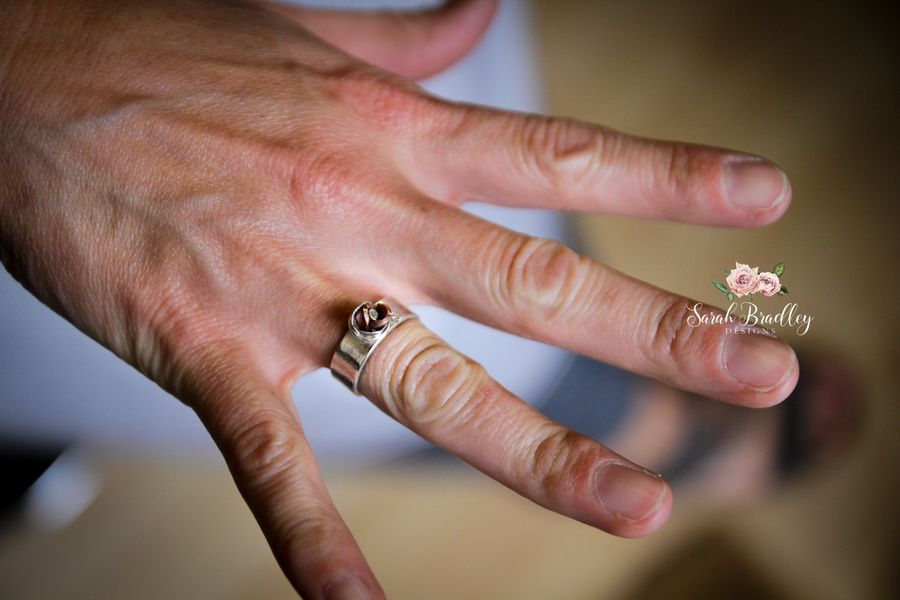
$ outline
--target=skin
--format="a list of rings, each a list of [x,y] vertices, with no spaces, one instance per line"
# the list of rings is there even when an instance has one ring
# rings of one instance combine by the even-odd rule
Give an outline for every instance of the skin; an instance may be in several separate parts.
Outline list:
[[[788,180],[769,162],[738,152],[637,138],[591,124],[456,104],[430,97],[404,77],[422,77],[452,63],[475,43],[495,10],[493,1],[458,2],[435,13],[406,17],[344,15],[236,2],[4,2],[0,9],[0,256],[6,268],[39,299],[194,409],[213,437],[289,580],[307,598],[383,597],[383,592],[328,495],[289,393],[295,379],[328,363],[355,304],[388,294],[408,304],[435,304],[501,329],[580,352],[689,390],[746,406],[771,406],[788,396],[799,376],[793,351],[777,340],[725,335],[723,326],[687,327],[689,300],[645,284],[548,240],[534,239],[477,218],[458,209],[468,199],[519,206],[613,213],[712,225],[760,226],[780,218],[791,200]],[[415,321],[394,331],[369,362],[361,391],[389,415],[540,505],[619,536],[641,536],[658,528],[671,513],[672,493],[662,480],[594,441],[547,420]]]

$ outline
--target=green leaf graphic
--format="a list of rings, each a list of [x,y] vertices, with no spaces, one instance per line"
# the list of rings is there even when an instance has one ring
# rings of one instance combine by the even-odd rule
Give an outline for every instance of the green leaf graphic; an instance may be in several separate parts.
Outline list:
[[[787,287],[782,285],[778,293],[778,295],[788,295],[788,291]]]
[[[729,293],[729,290],[726,285],[718,281],[712,281],[712,284],[720,291],[724,293]]]
[[[730,302],[734,301],[734,295],[730,292],[727,293],[727,298]]]
[[[777,276],[779,277],[783,274],[785,269],[784,264],[783,262],[779,262],[773,269],[773,273]]]

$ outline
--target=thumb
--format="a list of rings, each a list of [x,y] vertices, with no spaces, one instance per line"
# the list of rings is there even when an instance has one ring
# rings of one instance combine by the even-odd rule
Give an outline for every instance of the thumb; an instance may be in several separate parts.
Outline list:
[[[319,37],[357,58],[407,78],[420,79],[436,73],[458,61],[477,44],[486,30],[496,10],[498,0],[452,0],[446,4],[430,11],[405,13],[390,12],[359,13],[331,10],[314,9],[265,2],[267,8],[302,25]]]

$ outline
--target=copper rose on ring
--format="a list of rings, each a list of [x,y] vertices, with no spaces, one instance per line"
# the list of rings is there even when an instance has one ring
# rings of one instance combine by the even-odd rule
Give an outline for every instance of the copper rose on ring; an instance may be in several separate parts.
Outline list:
[[[382,331],[388,324],[392,315],[390,307],[382,301],[376,302],[366,302],[357,307],[352,316],[352,321],[355,328],[359,331],[365,333],[376,333]]]

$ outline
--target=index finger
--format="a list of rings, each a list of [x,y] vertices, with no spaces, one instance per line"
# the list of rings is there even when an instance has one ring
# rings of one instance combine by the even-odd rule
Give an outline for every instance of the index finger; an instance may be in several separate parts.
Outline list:
[[[400,167],[408,179],[429,196],[453,202],[472,200],[515,206],[618,214],[710,225],[757,226],[773,222],[785,212],[791,199],[791,186],[786,174],[771,162],[755,155],[713,147],[632,136],[608,128],[571,119],[508,112],[472,106],[438,103],[430,107],[433,119],[422,119],[401,150]]]

